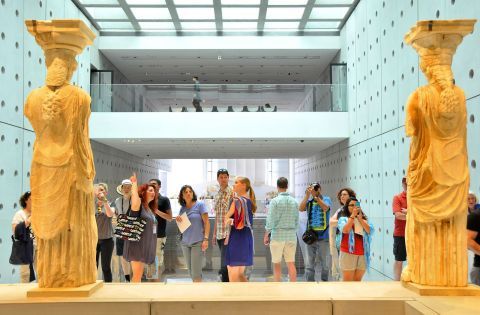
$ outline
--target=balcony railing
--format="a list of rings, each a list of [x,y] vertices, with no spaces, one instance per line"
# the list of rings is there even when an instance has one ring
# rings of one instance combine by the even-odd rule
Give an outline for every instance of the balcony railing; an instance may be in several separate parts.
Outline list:
[[[137,85],[109,84],[91,84],[90,89],[92,100],[92,111],[99,112],[236,112],[336,112],[347,112],[347,92],[345,84],[330,84],[326,85],[314,84],[230,84],[211,84]]]

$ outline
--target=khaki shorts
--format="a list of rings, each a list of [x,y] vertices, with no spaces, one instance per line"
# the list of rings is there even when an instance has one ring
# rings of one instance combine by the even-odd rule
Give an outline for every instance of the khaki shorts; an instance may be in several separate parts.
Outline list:
[[[366,269],[366,265],[365,256],[363,255],[356,255],[348,253],[342,252],[341,250],[339,260],[341,270],[345,271],[364,270]]]
[[[282,257],[283,256],[285,260],[285,262],[294,262],[295,260],[296,246],[297,242],[295,241],[271,241],[269,247],[270,245],[270,249],[272,258],[272,263],[281,263]]]

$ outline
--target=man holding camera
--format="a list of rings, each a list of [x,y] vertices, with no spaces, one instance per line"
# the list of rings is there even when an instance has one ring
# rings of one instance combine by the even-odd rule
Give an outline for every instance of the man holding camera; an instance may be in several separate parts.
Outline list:
[[[307,243],[307,259],[305,263],[305,280],[311,282],[315,281],[315,263],[317,258],[320,263],[322,268],[321,275],[321,281],[328,281],[329,271],[329,235],[328,230],[329,226],[330,208],[332,204],[329,197],[321,194],[321,188],[320,184],[315,182],[310,185],[306,191],[306,193],[299,207],[300,212],[307,211],[307,215],[308,219],[307,224],[307,229],[306,233],[312,232],[316,239],[310,244]]]

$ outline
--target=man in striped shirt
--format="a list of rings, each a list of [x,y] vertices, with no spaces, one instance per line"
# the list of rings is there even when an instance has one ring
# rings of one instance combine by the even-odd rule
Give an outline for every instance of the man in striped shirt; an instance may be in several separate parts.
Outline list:
[[[272,258],[272,262],[274,265],[274,281],[279,282],[281,279],[281,261],[283,256],[287,264],[290,282],[296,282],[295,254],[297,242],[296,231],[298,227],[299,217],[297,201],[287,193],[288,185],[288,180],[284,177],[280,177],[277,181],[277,187],[279,195],[273,199],[270,203],[266,224],[266,230],[264,238],[265,245],[270,245],[270,249]]]
[[[221,255],[221,267],[219,272],[222,282],[229,282],[227,267],[225,263],[225,240],[228,232],[224,223],[226,213],[228,212],[233,195],[232,188],[228,187],[229,179],[229,174],[227,169],[219,169],[217,172],[217,178],[220,188],[215,198],[215,203],[214,207],[215,211],[215,220],[214,231],[212,239],[212,245],[215,246],[217,242]]]

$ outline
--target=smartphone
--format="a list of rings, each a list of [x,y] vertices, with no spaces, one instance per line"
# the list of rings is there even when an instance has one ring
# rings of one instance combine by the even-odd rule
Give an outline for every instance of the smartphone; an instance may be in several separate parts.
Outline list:
[[[356,205],[355,203],[356,207],[358,207],[360,208],[360,202],[358,201],[356,201]]]

